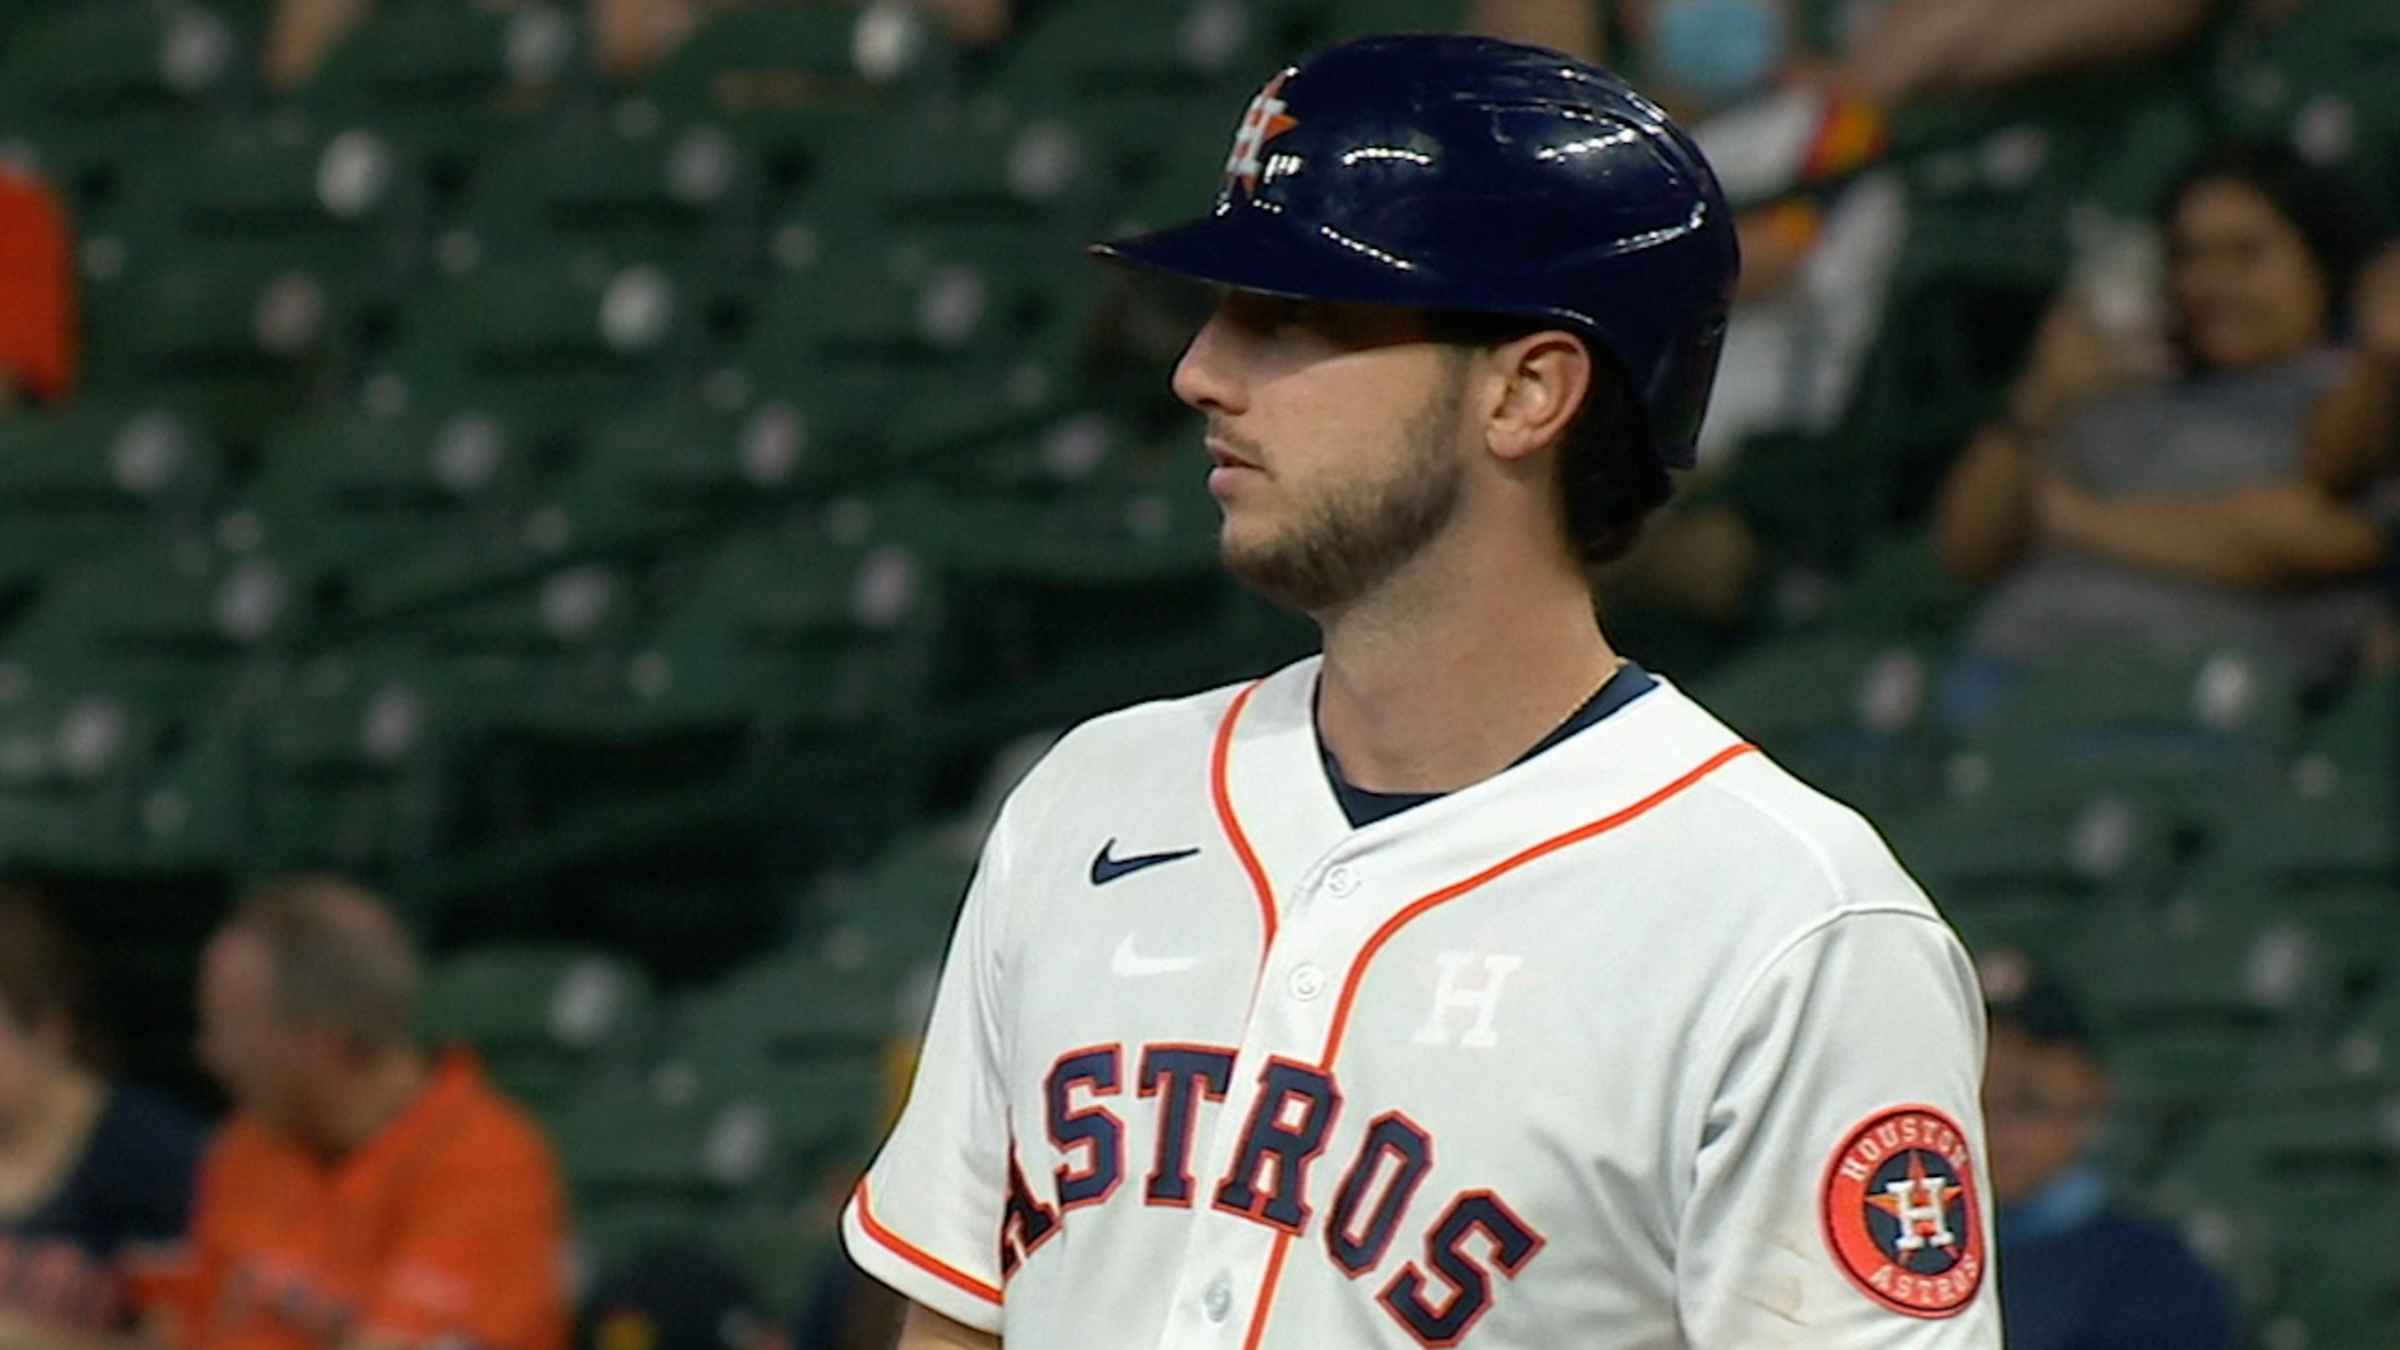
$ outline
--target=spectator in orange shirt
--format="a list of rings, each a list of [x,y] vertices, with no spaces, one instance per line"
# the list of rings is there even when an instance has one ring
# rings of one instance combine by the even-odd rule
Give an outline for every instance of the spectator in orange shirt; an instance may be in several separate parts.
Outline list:
[[[204,1162],[193,1223],[193,1267],[177,1333],[181,1350],[398,1350],[402,1347],[483,1347],[487,1350],[564,1350],[570,1321],[563,1281],[564,1201],[552,1153],[535,1125],[491,1089],[466,1051],[431,1055],[412,1039],[418,970],[404,930],[372,895],[334,878],[306,876],[254,893],[206,946],[199,980],[200,1056],[238,1108]]]
[[[73,392],[78,358],[69,225],[56,196],[41,182],[0,163],[0,413],[21,402],[65,403]]]

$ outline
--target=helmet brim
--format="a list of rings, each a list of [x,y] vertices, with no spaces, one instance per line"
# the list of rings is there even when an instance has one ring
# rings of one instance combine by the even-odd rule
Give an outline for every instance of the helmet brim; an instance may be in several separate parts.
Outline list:
[[[1088,251],[1096,258],[1199,283],[1283,297],[1409,306],[1430,306],[1439,291],[1416,263],[1359,243],[1329,239],[1319,243],[1297,238],[1276,224],[1246,219],[1256,212],[1237,210],[1154,231],[1091,244]]]

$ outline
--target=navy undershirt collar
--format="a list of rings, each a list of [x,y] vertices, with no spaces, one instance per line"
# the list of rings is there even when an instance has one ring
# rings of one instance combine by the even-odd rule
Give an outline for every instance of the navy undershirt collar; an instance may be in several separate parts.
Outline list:
[[[1658,680],[1634,662],[1627,661],[1567,720],[1511,764],[1512,768],[1535,758],[1599,722],[1658,686]],[[1320,739],[1321,760],[1333,791],[1352,828],[1361,828],[1439,798],[1441,793],[1382,793],[1359,788],[1347,782],[1331,750]]]

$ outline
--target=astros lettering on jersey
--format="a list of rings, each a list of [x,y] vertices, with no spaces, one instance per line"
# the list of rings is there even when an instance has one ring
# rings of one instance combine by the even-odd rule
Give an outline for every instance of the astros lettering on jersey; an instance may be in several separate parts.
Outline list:
[[[1862,819],[1795,780],[1664,680],[1610,715],[1490,780],[1354,829],[1329,785],[1313,723],[1314,657],[1254,684],[1106,715],[1071,732],[1013,793],[993,827],[955,932],[910,1104],[844,1215],[845,1243],[861,1267],[927,1308],[1034,1350],[1467,1346],[1482,1350],[1999,1346],[1978,1111],[1983,1012],[1969,961],[1928,901]]]

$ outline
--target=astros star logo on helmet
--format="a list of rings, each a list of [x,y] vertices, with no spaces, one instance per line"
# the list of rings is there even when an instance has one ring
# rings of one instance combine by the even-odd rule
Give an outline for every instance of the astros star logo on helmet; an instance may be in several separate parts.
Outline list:
[[[1239,183],[1247,195],[1255,195],[1264,162],[1262,156],[1267,142],[1299,125],[1298,119],[1288,115],[1281,92],[1292,71],[1288,68],[1274,76],[1251,102],[1241,122],[1224,171],[1227,184]]]

